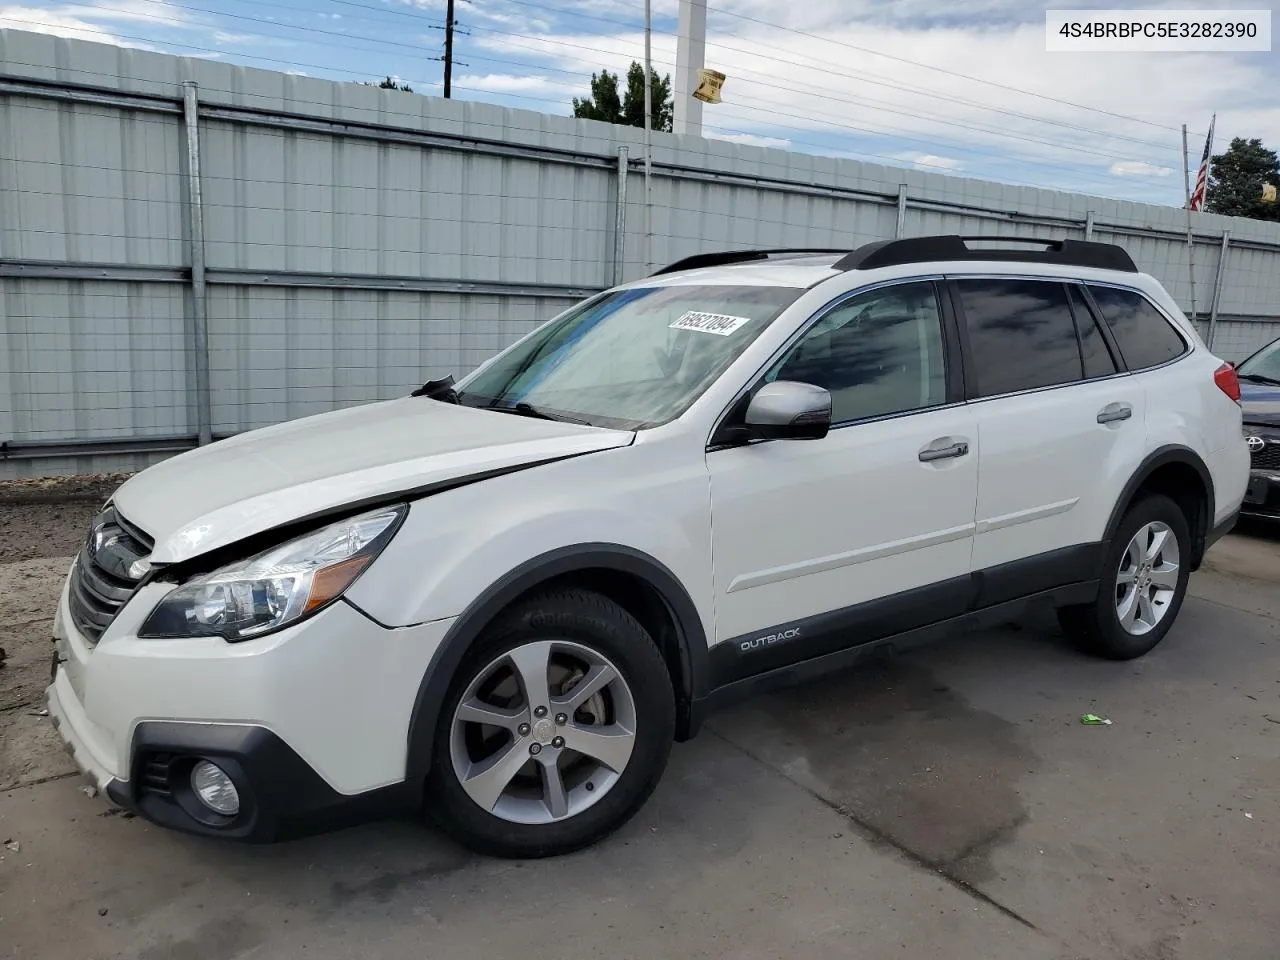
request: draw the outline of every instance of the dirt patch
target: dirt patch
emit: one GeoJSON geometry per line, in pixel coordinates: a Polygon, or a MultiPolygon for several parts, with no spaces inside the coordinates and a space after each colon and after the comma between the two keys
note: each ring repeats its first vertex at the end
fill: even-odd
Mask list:
{"type": "Polygon", "coordinates": [[[51,632],[54,611],[71,556],[79,550],[91,520],[128,473],[84,476],[39,478],[0,482],[0,646],[5,654],[0,670],[0,790],[72,772],[75,767],[63,751],[50,719],[43,715],[45,690],[50,680],[51,632]]]}
{"type": "Polygon", "coordinates": [[[100,510],[105,501],[131,474],[117,473],[60,477],[27,478],[0,482],[0,563],[43,557],[71,556],[79,549],[91,520],[100,510]]]}
{"type": "Polygon", "coordinates": [[[73,501],[58,503],[0,501],[0,564],[15,561],[37,558],[72,556],[80,549],[93,517],[101,510],[103,499],[73,501]]]}
{"type": "Polygon", "coordinates": [[[123,473],[91,474],[26,478],[0,481],[0,503],[62,503],[71,500],[84,500],[95,501],[101,504],[115,489],[133,474],[123,473]]]}
{"type": "Polygon", "coordinates": [[[43,704],[43,691],[50,681],[50,663],[53,646],[51,640],[51,618],[14,627],[6,626],[0,632],[4,639],[2,644],[7,654],[4,666],[0,670],[0,718],[15,710],[24,708],[35,709],[43,704]]]}
{"type": "Polygon", "coordinates": [[[45,714],[44,692],[50,679],[51,633],[52,618],[16,625],[5,623],[0,627],[0,644],[8,654],[0,671],[0,790],[74,771],[74,765],[61,749],[59,740],[49,718],[45,714]]]}

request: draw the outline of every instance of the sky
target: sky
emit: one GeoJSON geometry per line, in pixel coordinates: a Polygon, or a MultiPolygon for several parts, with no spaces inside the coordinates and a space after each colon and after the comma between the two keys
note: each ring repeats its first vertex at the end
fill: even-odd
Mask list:
{"type": "MultiPolygon", "coordinates": [[[[934,172],[1177,206],[1184,202],[1181,125],[1189,126],[1191,165],[1197,166],[1211,115],[1216,113],[1215,154],[1234,137],[1260,138],[1273,149],[1280,148],[1280,49],[1270,53],[1046,53],[1044,9],[1116,8],[1115,0],[1071,0],[1054,3],[1002,0],[709,0],[706,65],[727,74],[722,103],[704,107],[704,134],[749,144],[853,158],[934,172]]],[[[420,94],[440,96],[445,0],[91,0],[35,3],[0,0],[0,28],[26,29],[337,80],[370,82],[390,74],[420,94]]],[[[643,54],[643,0],[458,0],[453,96],[560,115],[570,114],[573,97],[588,95],[592,73],[604,69],[622,72],[643,54]]],[[[653,70],[674,73],[678,0],[653,0],[653,70]]],[[[1195,0],[1195,8],[1274,8],[1279,2],[1195,0]]],[[[1128,1],[1129,8],[1189,6],[1128,1]]]]}

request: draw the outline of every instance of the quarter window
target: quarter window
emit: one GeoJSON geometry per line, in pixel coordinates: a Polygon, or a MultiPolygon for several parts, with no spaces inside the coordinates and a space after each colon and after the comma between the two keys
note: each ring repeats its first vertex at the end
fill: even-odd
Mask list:
{"type": "Polygon", "coordinates": [[[858,295],[833,309],[814,323],[799,342],[766,374],[766,381],[799,381],[823,387],[832,395],[832,422],[838,423],[900,413],[943,404],[946,397],[944,347],[936,289],[932,281],[897,284],[858,295]]]}
{"type": "Polygon", "coordinates": [[[1081,351],[1064,284],[1055,282],[1014,279],[978,279],[953,281],[962,304],[969,337],[968,368],[975,370],[977,395],[985,397],[1079,381],[1083,372],[1081,351]]]}
{"type": "Polygon", "coordinates": [[[1117,372],[1117,367],[1096,320],[1077,287],[1073,285],[1068,288],[1071,304],[1079,332],[1085,380],[1107,376],[1117,372]]]}
{"type": "Polygon", "coordinates": [[[1159,310],[1139,292],[1111,287],[1089,285],[1089,289],[1115,339],[1124,360],[1130,370],[1140,370],[1160,365],[1181,355],[1186,351],[1186,344],[1159,310]]]}

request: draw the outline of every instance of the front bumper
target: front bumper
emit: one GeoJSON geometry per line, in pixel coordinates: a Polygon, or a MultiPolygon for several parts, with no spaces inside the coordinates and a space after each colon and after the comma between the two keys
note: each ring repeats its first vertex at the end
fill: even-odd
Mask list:
{"type": "Polygon", "coordinates": [[[1255,469],[1251,471],[1249,485],[1240,511],[1243,516],[1275,518],[1280,520],[1280,471],[1255,469]]]}
{"type": "Polygon", "coordinates": [[[419,686],[451,619],[393,630],[383,627],[342,601],[306,621],[269,636],[234,644],[215,638],[142,641],[135,632],[157,598],[138,592],[94,645],[78,632],[71,620],[65,586],[53,626],[57,648],[48,700],[50,715],[74,760],[112,800],[160,824],[188,831],[249,840],[277,839],[341,825],[420,802],[420,784],[405,781],[408,729],[419,686]],[[232,775],[242,799],[240,815],[229,820],[204,811],[189,790],[190,768],[197,759],[210,759],[232,775]]]}

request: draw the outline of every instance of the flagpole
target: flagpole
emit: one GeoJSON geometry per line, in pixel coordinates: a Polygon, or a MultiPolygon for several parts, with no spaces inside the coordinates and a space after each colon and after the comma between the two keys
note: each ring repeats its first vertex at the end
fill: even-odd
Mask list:
{"type": "Polygon", "coordinates": [[[1185,203],[1187,226],[1188,261],[1190,288],[1190,301],[1191,309],[1190,318],[1194,325],[1197,315],[1195,284],[1195,267],[1194,244],[1192,220],[1192,196],[1190,182],[1187,126],[1183,123],[1182,130],[1184,180],[1184,186],[1186,197],[1185,203]]]}
{"type": "Polygon", "coordinates": [[[653,268],[652,201],[651,183],[652,161],[651,135],[652,121],[652,108],[651,13],[651,0],[645,0],[644,9],[645,84],[644,95],[644,145],[645,243],[646,273],[653,268]]]}

